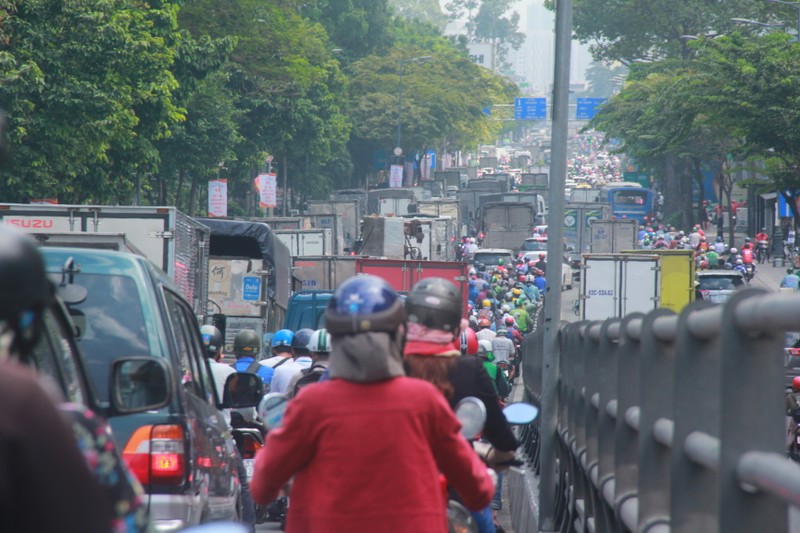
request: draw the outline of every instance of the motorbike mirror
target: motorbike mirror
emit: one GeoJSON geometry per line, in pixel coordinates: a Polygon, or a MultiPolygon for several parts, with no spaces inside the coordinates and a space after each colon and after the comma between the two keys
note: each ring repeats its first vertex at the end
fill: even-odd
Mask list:
{"type": "Polygon", "coordinates": [[[455,411],[456,418],[462,423],[461,433],[468,440],[476,438],[483,429],[486,421],[486,410],[485,406],[481,400],[475,397],[464,397],[457,405],[455,411]]]}
{"type": "Polygon", "coordinates": [[[247,372],[237,372],[228,376],[224,386],[222,403],[224,408],[241,408],[254,407],[259,403],[264,387],[263,381],[259,375],[247,372]]]}
{"type": "Polygon", "coordinates": [[[530,404],[522,402],[515,402],[507,405],[503,410],[503,412],[509,424],[516,425],[523,425],[528,424],[534,421],[538,415],[540,409],[530,404]]]}
{"type": "Polygon", "coordinates": [[[259,417],[264,423],[268,430],[276,429],[281,426],[283,417],[288,404],[288,399],[286,395],[281,393],[267,393],[259,402],[257,411],[259,417]]]}

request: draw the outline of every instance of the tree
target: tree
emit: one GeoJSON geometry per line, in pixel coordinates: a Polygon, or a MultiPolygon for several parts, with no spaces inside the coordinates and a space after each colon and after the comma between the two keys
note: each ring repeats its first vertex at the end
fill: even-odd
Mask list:
{"type": "Polygon", "coordinates": [[[151,2],[147,7],[135,0],[82,1],[65,3],[55,0],[6,1],[0,8],[3,49],[0,53],[0,99],[9,116],[9,138],[14,160],[0,178],[0,190],[5,201],[25,201],[35,197],[55,197],[64,202],[111,202],[128,200],[136,173],[153,171],[158,159],[154,143],[170,134],[172,127],[183,119],[183,110],[173,101],[172,92],[177,85],[171,70],[179,35],[173,33],[177,6],[168,2],[151,2]]]}
{"type": "Polygon", "coordinates": [[[448,18],[442,11],[438,0],[390,0],[390,6],[393,8],[396,15],[410,21],[418,21],[430,24],[442,31],[445,29],[448,18]]]}
{"type": "Polygon", "coordinates": [[[375,52],[387,50],[392,44],[388,40],[388,32],[392,22],[392,18],[388,0],[312,0],[301,4],[300,13],[311,21],[323,25],[332,44],[341,49],[340,59],[346,64],[375,52]]]}

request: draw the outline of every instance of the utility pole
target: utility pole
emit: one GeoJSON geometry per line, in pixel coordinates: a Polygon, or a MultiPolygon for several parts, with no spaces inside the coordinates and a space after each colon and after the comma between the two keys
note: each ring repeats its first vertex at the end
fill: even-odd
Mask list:
{"type": "Polygon", "coordinates": [[[572,39],[572,0],[556,0],[556,36],[552,127],[551,142],[551,161],[549,179],[548,244],[547,248],[551,266],[546,272],[546,288],[544,318],[544,344],[542,388],[542,415],[540,426],[542,447],[540,458],[540,502],[539,531],[554,531],[556,527],[556,447],[558,439],[557,430],[557,388],[560,362],[559,331],[561,319],[561,271],[560,266],[563,249],[564,192],[567,170],[567,155],[571,43],[572,39]]]}

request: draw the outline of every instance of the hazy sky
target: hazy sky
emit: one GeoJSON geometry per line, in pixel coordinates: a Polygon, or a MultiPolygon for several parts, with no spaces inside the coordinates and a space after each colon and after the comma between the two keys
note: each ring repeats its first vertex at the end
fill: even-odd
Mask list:
{"type": "MultiPolygon", "coordinates": [[[[519,25],[522,30],[526,27],[527,5],[536,4],[540,5],[543,4],[543,0],[517,0],[513,6],[513,10],[517,11],[520,15],[520,23],[519,25]]],[[[440,4],[444,11],[444,6],[449,0],[440,0],[440,4]]]]}

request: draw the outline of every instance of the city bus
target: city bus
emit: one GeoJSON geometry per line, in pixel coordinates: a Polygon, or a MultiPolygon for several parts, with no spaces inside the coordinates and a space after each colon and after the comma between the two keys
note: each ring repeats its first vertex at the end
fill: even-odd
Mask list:
{"type": "Polygon", "coordinates": [[[608,202],[611,206],[612,216],[616,218],[624,218],[638,221],[641,225],[645,223],[645,219],[652,220],[655,209],[655,196],[652,190],[644,188],[639,184],[627,182],[619,182],[604,185],[600,190],[600,199],[608,202]]]}

